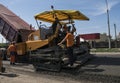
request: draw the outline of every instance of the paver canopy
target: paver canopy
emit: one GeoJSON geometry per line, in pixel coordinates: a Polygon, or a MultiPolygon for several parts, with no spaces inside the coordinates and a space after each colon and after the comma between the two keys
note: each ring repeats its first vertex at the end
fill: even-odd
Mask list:
{"type": "Polygon", "coordinates": [[[88,20],[90,19],[79,11],[75,10],[55,10],[53,11],[47,11],[40,13],[36,15],[35,14],[35,19],[38,20],[40,20],[48,22],[54,22],[56,17],[60,20],[58,21],[63,21],[71,19],[72,20],[88,20]]]}

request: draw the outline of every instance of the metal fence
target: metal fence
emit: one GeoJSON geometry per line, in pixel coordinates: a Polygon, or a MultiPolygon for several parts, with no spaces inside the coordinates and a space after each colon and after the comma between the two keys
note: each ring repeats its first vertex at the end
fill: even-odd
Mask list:
{"type": "MultiPolygon", "coordinates": [[[[93,48],[108,48],[109,47],[109,43],[107,42],[98,42],[92,41],[92,43],[90,43],[92,49],[93,48]]],[[[120,41],[112,41],[111,44],[111,48],[120,48],[120,41]]]]}

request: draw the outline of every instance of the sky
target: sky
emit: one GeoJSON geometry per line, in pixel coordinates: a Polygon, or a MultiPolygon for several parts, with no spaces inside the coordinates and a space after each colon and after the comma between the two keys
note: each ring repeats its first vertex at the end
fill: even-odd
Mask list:
{"type": "MultiPolygon", "coordinates": [[[[77,10],[81,12],[85,15],[91,20],[87,21],[75,21],[75,25],[77,29],[77,33],[80,34],[98,33],[107,33],[108,35],[108,26],[107,21],[108,23],[107,16],[106,9],[107,11],[107,9],[105,0],[0,0],[0,4],[3,4],[5,6],[21,18],[29,24],[33,24],[31,25],[37,28],[35,29],[38,29],[36,22],[34,18],[35,15],[39,13],[44,11],[51,10],[51,5],[55,6],[54,7],[54,9],[71,10],[77,10]]],[[[115,32],[114,28],[114,24],[116,24],[116,28],[117,34],[118,35],[120,31],[120,0],[107,0],[108,2],[109,15],[110,29],[110,33],[113,39],[114,37],[115,32]]],[[[1,35],[0,38],[0,42],[1,42],[3,37],[1,35]]],[[[5,42],[4,38],[3,41],[4,42],[5,42]]]]}

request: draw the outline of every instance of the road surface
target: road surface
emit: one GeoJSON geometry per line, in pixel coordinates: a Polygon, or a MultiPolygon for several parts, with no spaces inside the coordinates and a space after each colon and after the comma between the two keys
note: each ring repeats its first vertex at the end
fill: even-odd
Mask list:
{"type": "Polygon", "coordinates": [[[7,70],[7,72],[0,74],[0,83],[94,83],[89,81],[81,81],[75,80],[71,78],[67,78],[56,76],[47,75],[45,74],[46,75],[37,73],[33,72],[35,73],[29,72],[25,72],[13,70],[7,70]]]}
{"type": "Polygon", "coordinates": [[[0,83],[22,83],[20,82],[25,83],[67,83],[65,82],[70,83],[120,83],[120,54],[94,54],[93,58],[89,61],[83,66],[79,68],[75,69],[64,69],[60,72],[59,73],[57,72],[41,71],[41,70],[37,72],[35,71],[33,66],[29,64],[22,64],[18,63],[17,65],[13,66],[9,65],[9,61],[5,61],[4,64],[4,65],[6,68],[7,69],[5,74],[0,75],[0,83]]]}

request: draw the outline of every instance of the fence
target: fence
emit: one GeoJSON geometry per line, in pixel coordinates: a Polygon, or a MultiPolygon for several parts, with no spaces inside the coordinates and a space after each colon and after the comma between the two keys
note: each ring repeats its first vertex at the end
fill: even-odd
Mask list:
{"type": "MultiPolygon", "coordinates": [[[[92,41],[92,43],[90,43],[92,49],[93,48],[108,48],[109,47],[109,43],[107,42],[98,42],[92,41]]],[[[111,44],[111,48],[120,48],[120,41],[115,42],[117,41],[112,41],[111,44]]]]}

